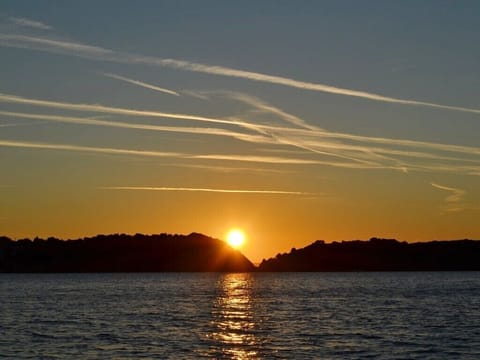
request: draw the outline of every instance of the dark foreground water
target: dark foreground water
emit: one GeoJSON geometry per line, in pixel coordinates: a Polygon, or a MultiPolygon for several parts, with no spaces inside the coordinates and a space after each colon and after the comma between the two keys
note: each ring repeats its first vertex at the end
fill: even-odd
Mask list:
{"type": "Polygon", "coordinates": [[[0,358],[103,358],[152,358],[156,359],[209,358],[253,359],[258,358],[339,358],[446,359],[463,358],[480,359],[480,272],[447,272],[443,273],[282,273],[260,274],[187,274],[183,273],[137,274],[0,274],[0,358]]]}

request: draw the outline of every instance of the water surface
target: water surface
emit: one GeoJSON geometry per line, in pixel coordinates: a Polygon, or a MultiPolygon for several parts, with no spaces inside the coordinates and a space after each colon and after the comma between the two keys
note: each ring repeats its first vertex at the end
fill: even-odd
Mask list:
{"type": "Polygon", "coordinates": [[[224,358],[228,359],[285,358],[346,358],[425,359],[480,358],[480,272],[467,272],[402,273],[284,273],[242,274],[194,273],[120,274],[0,274],[0,358],[130,358],[224,358]]]}

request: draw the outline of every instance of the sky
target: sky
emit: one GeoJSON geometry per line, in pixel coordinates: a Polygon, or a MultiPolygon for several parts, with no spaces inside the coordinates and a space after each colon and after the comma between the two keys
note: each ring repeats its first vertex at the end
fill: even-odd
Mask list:
{"type": "Polygon", "coordinates": [[[479,1],[177,1],[2,1],[0,8],[0,234],[14,238],[41,237],[78,238],[103,233],[203,233],[223,240],[230,228],[241,228],[248,237],[242,252],[255,262],[318,240],[332,241],[381,237],[411,241],[480,238],[480,46],[479,1]]]}

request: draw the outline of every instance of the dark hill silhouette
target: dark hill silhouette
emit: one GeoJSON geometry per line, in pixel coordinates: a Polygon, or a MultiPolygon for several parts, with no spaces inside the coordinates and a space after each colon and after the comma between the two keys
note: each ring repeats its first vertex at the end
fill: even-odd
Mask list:
{"type": "Polygon", "coordinates": [[[260,271],[440,271],[463,270],[480,270],[480,241],[468,240],[422,242],[414,243],[400,242],[396,240],[372,238],[368,241],[348,241],[336,242],[328,244],[319,240],[301,249],[293,249],[287,254],[279,254],[274,258],[263,260],[258,269],[260,271]]]}
{"type": "Polygon", "coordinates": [[[228,246],[225,242],[196,233],[188,235],[144,235],[140,234],[132,235],[119,234],[109,235],[99,235],[94,237],[75,240],[60,240],[55,238],[13,241],[6,237],[0,237],[0,272],[128,272],[197,271],[239,272],[253,271],[255,267],[244,255],[228,246]]]}
{"type": "Polygon", "coordinates": [[[287,254],[279,254],[274,258],[263,260],[257,269],[245,256],[222,241],[197,233],[186,235],[171,235],[167,234],[153,235],[127,235],[123,234],[103,235],[75,240],[60,240],[55,238],[13,241],[7,237],[0,237],[0,272],[158,272],[177,271],[181,272],[202,271],[235,272],[262,271],[423,271],[480,270],[480,241],[469,240],[437,241],[414,243],[400,242],[396,240],[372,238],[368,241],[357,240],[328,243],[319,240],[301,249],[293,249],[287,254]]]}

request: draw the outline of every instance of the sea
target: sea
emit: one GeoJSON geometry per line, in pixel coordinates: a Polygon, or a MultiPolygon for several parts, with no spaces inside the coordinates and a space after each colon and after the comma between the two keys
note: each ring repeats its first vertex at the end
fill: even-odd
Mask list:
{"type": "Polygon", "coordinates": [[[354,272],[350,273],[113,273],[91,274],[0,274],[0,358],[11,359],[328,359],[480,359],[480,272],[354,272]]]}

